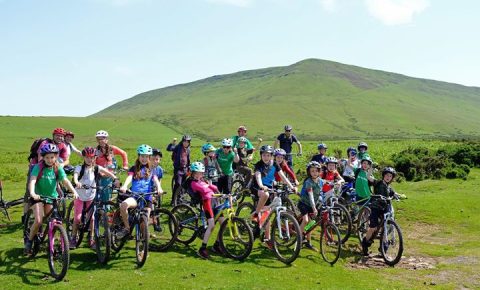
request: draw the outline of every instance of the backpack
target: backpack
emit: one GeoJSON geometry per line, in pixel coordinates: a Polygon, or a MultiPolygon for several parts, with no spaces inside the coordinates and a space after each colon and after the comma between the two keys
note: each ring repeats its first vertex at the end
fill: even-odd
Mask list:
{"type": "Polygon", "coordinates": [[[202,200],[200,194],[197,192],[193,191],[191,187],[191,183],[193,182],[193,178],[190,177],[185,180],[185,181],[182,185],[182,186],[189,195],[191,198],[192,204],[200,204],[202,200]]]}
{"type": "Polygon", "coordinates": [[[38,151],[40,146],[44,141],[48,141],[48,143],[53,143],[53,140],[52,140],[48,138],[41,138],[34,140],[34,141],[31,146],[30,151],[28,158],[27,158],[30,163],[32,159],[37,159],[38,155],[38,151]]]}
{"type": "MultiPolygon", "coordinates": [[[[99,169],[98,165],[94,165],[94,177],[96,184],[99,178],[99,169]]],[[[78,176],[77,180],[82,180],[80,179],[84,176],[85,170],[85,163],[81,165],[81,169],[78,176]]],[[[73,183],[73,179],[72,177],[72,181],[73,183]]]]}
{"type": "MultiPolygon", "coordinates": [[[[40,180],[43,175],[43,171],[45,167],[45,162],[44,164],[43,160],[38,163],[39,169],[39,171],[36,179],[35,184],[40,180]]],[[[58,175],[59,177],[58,171],[58,167],[56,166],[54,166],[54,171],[57,182],[58,180],[58,175]]]]}

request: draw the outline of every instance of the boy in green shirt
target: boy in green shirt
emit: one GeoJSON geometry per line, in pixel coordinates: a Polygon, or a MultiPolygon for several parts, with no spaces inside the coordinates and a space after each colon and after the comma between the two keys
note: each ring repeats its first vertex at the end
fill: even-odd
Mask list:
{"type": "Polygon", "coordinates": [[[369,156],[367,156],[361,159],[361,167],[356,169],[355,170],[355,178],[356,176],[355,185],[355,189],[357,196],[358,200],[369,198],[371,193],[370,183],[373,183],[374,179],[372,175],[372,167],[371,169],[372,162],[369,156]]]}

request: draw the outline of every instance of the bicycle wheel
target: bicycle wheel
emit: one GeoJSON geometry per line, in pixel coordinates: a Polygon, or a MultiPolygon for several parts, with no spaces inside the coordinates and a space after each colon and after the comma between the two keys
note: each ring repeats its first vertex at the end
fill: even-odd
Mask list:
{"type": "Polygon", "coordinates": [[[255,208],[253,204],[249,202],[242,202],[237,208],[235,214],[237,217],[241,218],[246,221],[246,222],[252,230],[253,234],[254,234],[254,238],[258,238],[259,234],[258,225],[258,223],[253,222],[251,217],[253,213],[255,210],[255,208]]]}
{"type": "MultiPolygon", "coordinates": [[[[30,230],[34,222],[34,218],[33,211],[29,209],[26,215],[26,217],[24,221],[24,234],[23,232],[24,238],[24,245],[26,242],[29,238],[30,234],[30,230]]],[[[39,251],[41,242],[39,238],[39,234],[37,234],[34,238],[32,242],[32,246],[31,255],[34,258],[39,251]]],[[[42,233],[42,227],[40,227],[38,231],[38,233],[42,233]]]]}
{"type": "Polygon", "coordinates": [[[114,214],[112,224],[110,228],[111,244],[111,249],[116,253],[118,253],[123,247],[126,241],[127,240],[123,238],[121,239],[117,237],[117,233],[119,233],[123,228],[123,222],[120,215],[119,211],[117,209],[114,214]]]}
{"type": "Polygon", "coordinates": [[[370,208],[368,207],[363,207],[358,214],[357,223],[357,233],[360,243],[361,243],[366,234],[369,227],[369,219],[371,212],[370,208]]]}
{"type": "Polygon", "coordinates": [[[245,186],[242,180],[235,180],[234,182],[233,180],[231,191],[232,197],[236,200],[235,204],[237,205],[243,202],[244,198],[243,191],[245,186]]]}
{"type": "Polygon", "coordinates": [[[284,196],[283,198],[282,196],[282,205],[286,207],[288,211],[290,211],[294,216],[298,216],[300,213],[295,204],[288,196],[284,196]]]}
{"type": "Polygon", "coordinates": [[[136,227],[136,245],[135,249],[136,255],[136,260],[138,267],[142,267],[145,263],[148,256],[148,245],[149,241],[148,224],[148,219],[146,214],[141,214],[140,218],[139,223],[136,227]]]}
{"type": "MultiPolygon", "coordinates": [[[[70,240],[69,241],[73,238],[72,235],[74,219],[74,204],[72,201],[67,208],[67,213],[65,218],[65,222],[64,226],[66,230],[68,236],[70,240]]],[[[76,242],[76,247],[77,249],[83,240],[84,232],[78,225],[76,236],[75,238],[77,243],[76,242]]]]}
{"type": "Polygon", "coordinates": [[[48,240],[49,248],[47,249],[48,257],[48,262],[50,270],[51,275],[58,281],[63,279],[67,272],[69,265],[70,256],[69,255],[69,246],[68,237],[65,228],[60,224],[54,224],[52,229],[52,239],[48,240]]]}
{"type": "Polygon", "coordinates": [[[198,233],[198,225],[199,217],[196,213],[194,209],[188,205],[184,204],[181,204],[176,206],[172,209],[172,213],[176,218],[178,222],[178,234],[175,240],[186,245],[187,245],[194,241],[198,233]]]}
{"type": "Polygon", "coordinates": [[[399,262],[402,256],[403,252],[403,239],[402,234],[400,228],[396,222],[392,220],[388,220],[384,226],[383,232],[380,243],[381,253],[386,264],[393,266],[399,262]]]}
{"type": "Polygon", "coordinates": [[[349,238],[351,234],[352,228],[352,223],[348,210],[342,205],[336,202],[332,208],[332,210],[331,221],[338,229],[340,233],[342,244],[344,244],[349,238]]]}
{"type": "Polygon", "coordinates": [[[179,186],[175,192],[172,198],[173,200],[173,206],[176,206],[182,204],[190,204],[191,202],[191,197],[183,186],[179,186]]]}
{"type": "Polygon", "coordinates": [[[149,222],[149,229],[150,239],[149,243],[150,249],[161,251],[165,251],[170,248],[173,244],[178,233],[178,223],[176,218],[168,209],[158,208],[151,212],[151,222],[149,222]]]}
{"type": "Polygon", "coordinates": [[[339,231],[335,224],[330,222],[326,222],[325,226],[321,227],[320,248],[321,254],[324,260],[332,265],[336,263],[340,255],[341,247],[341,236],[339,231]]]}
{"type": "Polygon", "coordinates": [[[96,245],[97,261],[101,264],[105,264],[108,262],[110,255],[111,243],[110,228],[108,222],[108,218],[106,212],[102,209],[98,209],[95,216],[95,221],[94,236],[96,245]]]}
{"type": "Polygon", "coordinates": [[[293,262],[298,256],[301,248],[302,236],[299,224],[293,215],[287,212],[280,212],[279,216],[275,216],[275,218],[271,220],[272,224],[271,237],[273,244],[273,250],[276,257],[285,264],[289,264],[293,262]]]}
{"type": "Polygon", "coordinates": [[[232,215],[231,219],[225,219],[221,225],[219,232],[220,246],[224,253],[229,257],[236,260],[243,260],[249,256],[252,250],[254,240],[252,231],[248,225],[245,220],[232,215]]]}

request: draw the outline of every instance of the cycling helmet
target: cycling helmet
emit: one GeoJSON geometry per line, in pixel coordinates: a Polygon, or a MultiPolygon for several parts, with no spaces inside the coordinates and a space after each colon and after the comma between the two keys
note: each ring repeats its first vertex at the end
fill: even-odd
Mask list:
{"type": "Polygon", "coordinates": [[[201,149],[202,153],[205,154],[210,152],[214,152],[216,149],[212,144],[208,143],[207,143],[203,145],[201,149]]]}
{"type": "Polygon", "coordinates": [[[41,146],[40,151],[41,156],[45,156],[47,154],[51,153],[58,154],[59,152],[59,151],[58,147],[54,144],[51,143],[47,143],[41,146]]]}
{"type": "Polygon", "coordinates": [[[238,142],[242,142],[246,143],[248,141],[247,138],[243,137],[239,137],[241,138],[238,138],[238,142]]]}
{"type": "Polygon", "coordinates": [[[163,157],[163,155],[160,149],[156,148],[153,148],[152,151],[152,155],[154,156],[158,156],[163,157]]]}
{"type": "Polygon", "coordinates": [[[238,127],[238,131],[239,130],[247,131],[247,128],[243,125],[242,125],[238,127]]]}
{"type": "Polygon", "coordinates": [[[153,153],[152,147],[148,146],[150,145],[142,144],[137,149],[137,153],[140,155],[152,155],[153,153]]]}
{"type": "Polygon", "coordinates": [[[273,156],[286,156],[286,152],[285,150],[281,148],[277,148],[278,149],[275,149],[273,154],[275,155],[273,156]]]}
{"type": "Polygon", "coordinates": [[[96,149],[92,147],[86,146],[88,147],[85,147],[82,151],[82,156],[89,157],[95,157],[96,153],[96,149]]]}
{"type": "Polygon", "coordinates": [[[386,176],[385,175],[385,174],[390,173],[393,175],[394,178],[396,175],[396,170],[394,168],[390,167],[385,167],[382,172],[382,177],[386,176]]]}
{"type": "Polygon", "coordinates": [[[65,134],[65,136],[71,136],[73,139],[75,137],[74,133],[71,131],[67,131],[65,134]]]}
{"type": "Polygon", "coordinates": [[[191,136],[189,135],[185,135],[183,136],[182,137],[182,142],[185,141],[191,141],[191,136]]]}
{"type": "Polygon", "coordinates": [[[205,167],[203,163],[199,162],[193,162],[190,166],[190,170],[193,172],[205,172],[205,167]]]}
{"type": "Polygon", "coordinates": [[[361,160],[361,163],[363,163],[363,161],[368,161],[371,166],[372,162],[372,158],[371,160],[370,156],[366,155],[368,156],[364,156],[361,160]]]}
{"type": "Polygon", "coordinates": [[[260,150],[260,154],[264,153],[265,152],[272,154],[273,154],[274,150],[272,146],[268,145],[264,145],[262,146],[261,146],[260,150]]]}
{"type": "Polygon", "coordinates": [[[314,167],[320,169],[322,168],[322,166],[319,162],[315,161],[311,161],[307,163],[306,167],[307,171],[311,168],[314,167]]]}
{"type": "Polygon", "coordinates": [[[226,138],[224,139],[223,139],[221,143],[222,145],[222,146],[226,147],[230,147],[234,144],[233,143],[232,139],[226,138]]]}
{"type": "Polygon", "coordinates": [[[359,151],[361,147],[363,147],[367,150],[368,150],[368,146],[367,143],[363,142],[360,142],[357,147],[357,148],[359,151]]]}
{"type": "Polygon", "coordinates": [[[293,129],[291,125],[285,125],[284,128],[285,131],[291,131],[293,129]]]}
{"type": "Polygon", "coordinates": [[[348,147],[347,150],[347,155],[349,155],[351,151],[352,152],[353,152],[355,156],[357,154],[357,150],[353,147],[348,147]]]}
{"type": "Polygon", "coordinates": [[[322,143],[318,144],[317,148],[318,150],[323,149],[328,149],[327,145],[325,143],[322,143]]]}
{"type": "Polygon", "coordinates": [[[52,135],[56,135],[56,134],[60,135],[65,136],[66,132],[63,128],[55,128],[52,133],[52,135]]]}
{"type": "Polygon", "coordinates": [[[99,130],[99,132],[98,130],[95,136],[98,137],[103,137],[108,138],[109,136],[108,132],[103,130],[99,130]]]}
{"type": "Polygon", "coordinates": [[[330,157],[326,159],[326,164],[331,163],[337,164],[338,162],[338,160],[334,157],[330,157]]]}

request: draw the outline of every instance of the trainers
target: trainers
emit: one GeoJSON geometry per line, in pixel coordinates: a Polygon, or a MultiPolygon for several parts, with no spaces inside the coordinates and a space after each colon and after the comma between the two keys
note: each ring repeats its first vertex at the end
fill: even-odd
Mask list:
{"type": "Polygon", "coordinates": [[[206,248],[200,248],[197,253],[200,257],[204,259],[208,259],[210,258],[208,252],[206,248]]]}
{"type": "Polygon", "coordinates": [[[90,240],[89,243],[89,245],[92,250],[96,250],[96,244],[94,240],[90,240]]]}
{"type": "Polygon", "coordinates": [[[365,237],[362,240],[361,244],[362,248],[362,253],[364,256],[368,256],[368,249],[371,244],[371,243],[367,241],[365,237]]]}
{"type": "Polygon", "coordinates": [[[269,240],[265,240],[264,243],[266,247],[270,250],[273,250],[273,241],[269,240]]]}
{"type": "Polygon", "coordinates": [[[25,246],[24,253],[26,255],[30,255],[32,251],[32,244],[33,244],[32,240],[28,240],[25,242],[25,246]]]}
{"type": "Polygon", "coordinates": [[[308,241],[307,241],[303,243],[303,246],[308,249],[315,251],[317,251],[317,249],[308,241]]]}
{"type": "Polygon", "coordinates": [[[77,246],[77,242],[76,238],[72,238],[69,242],[69,248],[71,249],[75,249],[77,246]]]}
{"type": "Polygon", "coordinates": [[[224,253],[222,249],[218,243],[215,243],[211,249],[212,252],[220,255],[224,255],[224,253]]]}

